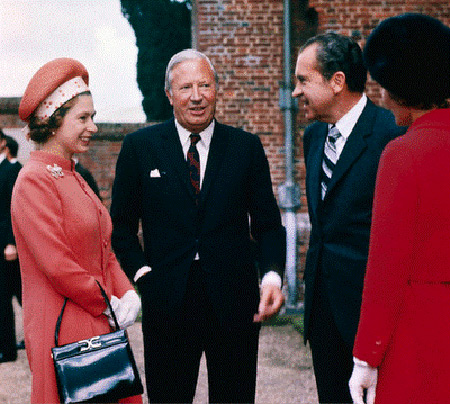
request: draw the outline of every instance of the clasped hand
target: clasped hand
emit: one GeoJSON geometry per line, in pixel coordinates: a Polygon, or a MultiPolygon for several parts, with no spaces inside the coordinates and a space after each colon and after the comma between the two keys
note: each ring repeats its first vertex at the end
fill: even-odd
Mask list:
{"type": "MultiPolygon", "coordinates": [[[[110,300],[111,306],[116,316],[119,325],[121,329],[125,329],[132,325],[135,321],[138,315],[141,308],[141,302],[139,297],[137,293],[133,290],[128,290],[120,299],[113,295],[110,300]]],[[[113,328],[115,324],[111,314],[108,308],[105,312],[108,318],[109,323],[113,328]]]]}

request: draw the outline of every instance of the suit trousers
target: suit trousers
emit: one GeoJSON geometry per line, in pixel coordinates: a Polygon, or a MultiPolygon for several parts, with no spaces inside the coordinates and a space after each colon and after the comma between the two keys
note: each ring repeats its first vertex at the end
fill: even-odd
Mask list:
{"type": "Polygon", "coordinates": [[[351,397],[348,384],[353,368],[353,361],[352,348],[343,340],[334,320],[333,315],[321,276],[318,277],[314,295],[314,299],[311,316],[311,323],[309,335],[309,340],[312,353],[313,363],[317,389],[320,404],[340,403],[352,403],[351,397]]]}
{"type": "Polygon", "coordinates": [[[253,403],[255,398],[257,359],[260,325],[251,323],[244,325],[238,324],[224,325],[217,318],[206,289],[206,274],[197,260],[191,266],[187,288],[182,307],[178,315],[169,317],[164,315],[157,316],[147,313],[153,309],[146,306],[145,292],[142,296],[146,384],[149,403],[192,403],[195,395],[201,357],[205,351],[208,375],[208,391],[210,403],[253,403]]]}
{"type": "Polygon", "coordinates": [[[2,258],[0,258],[0,336],[1,334],[0,343],[0,362],[15,361],[17,358],[16,337],[15,332],[15,321],[12,303],[12,293],[9,287],[8,276],[8,263],[2,258]]]}
{"type": "Polygon", "coordinates": [[[13,261],[5,261],[6,274],[8,287],[12,297],[16,297],[20,305],[22,304],[21,281],[20,269],[19,260],[15,260],[13,261]]]}

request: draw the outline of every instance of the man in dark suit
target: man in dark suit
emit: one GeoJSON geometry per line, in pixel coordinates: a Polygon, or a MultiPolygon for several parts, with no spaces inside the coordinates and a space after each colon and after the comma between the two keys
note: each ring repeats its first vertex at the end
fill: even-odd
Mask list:
{"type": "Polygon", "coordinates": [[[14,316],[12,302],[12,292],[10,286],[10,267],[9,263],[17,260],[17,252],[14,238],[12,230],[10,209],[12,190],[16,180],[18,173],[14,165],[9,162],[6,153],[7,138],[0,129],[0,252],[0,336],[0,362],[14,361],[17,357],[15,326],[14,316]]]}
{"type": "Polygon", "coordinates": [[[254,403],[258,341],[260,322],[277,313],[282,304],[281,279],[285,258],[285,233],[272,189],[268,162],[259,138],[247,132],[221,124],[214,119],[217,95],[217,75],[213,66],[205,55],[194,50],[185,50],[173,56],[167,67],[165,89],[174,111],[174,119],[138,131],[125,138],[117,163],[111,210],[114,227],[112,240],[115,251],[124,269],[136,282],[142,297],[143,323],[147,392],[151,403],[192,403],[195,392],[201,355],[206,354],[210,403],[254,403]],[[143,252],[138,239],[138,220],[142,220],[143,252]],[[260,291],[258,287],[258,274],[262,278],[260,291]],[[254,240],[257,245],[257,255],[253,246],[254,240]]]}
{"type": "Polygon", "coordinates": [[[359,45],[348,37],[330,33],[311,38],[299,51],[295,72],[297,81],[293,96],[303,100],[307,119],[319,121],[307,127],[304,136],[304,153],[306,168],[306,190],[310,220],[312,227],[305,269],[305,342],[309,341],[312,351],[314,369],[320,403],[352,403],[348,383],[353,368],[352,349],[359,320],[363,283],[368,254],[369,238],[373,195],[379,157],[386,144],[405,130],[395,126],[395,120],[391,113],[373,104],[364,93],[367,74],[359,45]]]}

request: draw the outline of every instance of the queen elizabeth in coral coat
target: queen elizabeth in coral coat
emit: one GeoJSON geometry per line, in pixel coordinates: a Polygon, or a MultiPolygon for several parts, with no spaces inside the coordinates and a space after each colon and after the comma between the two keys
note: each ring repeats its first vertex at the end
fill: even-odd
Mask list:
{"type": "MultiPolygon", "coordinates": [[[[59,402],[52,359],[50,353],[54,343],[55,324],[66,296],[69,300],[65,310],[58,343],[63,344],[110,332],[108,320],[104,313],[106,306],[96,281],[102,285],[109,296],[121,297],[132,287],[110,248],[110,238],[112,227],[108,211],[80,175],[74,171],[74,161],[42,151],[35,151],[20,173],[14,191],[12,201],[12,215],[13,227],[21,262],[25,339],[27,354],[32,375],[32,403],[54,403],[59,402]]],[[[139,396],[125,402],[142,402],[139,396]]]]}

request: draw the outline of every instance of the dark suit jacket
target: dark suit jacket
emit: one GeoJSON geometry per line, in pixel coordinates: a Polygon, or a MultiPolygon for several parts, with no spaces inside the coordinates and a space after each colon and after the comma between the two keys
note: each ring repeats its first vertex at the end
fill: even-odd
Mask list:
{"type": "Polygon", "coordinates": [[[12,164],[5,158],[0,164],[0,249],[1,257],[3,257],[3,251],[6,245],[11,244],[15,244],[11,222],[11,215],[10,211],[12,191],[14,185],[20,168],[16,169],[17,166],[12,164]]]}
{"type": "Polygon", "coordinates": [[[327,133],[327,124],[317,122],[307,127],[304,136],[304,152],[306,168],[306,191],[310,221],[312,226],[304,276],[305,286],[305,339],[308,340],[308,334],[317,274],[321,270],[325,296],[328,296],[335,322],[344,340],[352,346],[358,326],[363,284],[368,255],[369,240],[375,182],[380,154],[388,142],[404,132],[405,128],[396,126],[394,117],[390,112],[375,105],[369,100],[346,143],[333,172],[324,201],[321,200],[321,169],[324,145],[327,133]]]}
{"type": "Polygon", "coordinates": [[[258,261],[261,276],[270,270],[278,271],[281,275],[285,259],[285,231],[281,224],[280,213],[273,194],[268,162],[258,136],[216,122],[209,151],[207,167],[197,208],[188,176],[188,171],[174,120],[172,119],[164,123],[148,127],[126,136],[118,159],[112,197],[111,214],[114,226],[112,238],[113,247],[124,269],[131,279],[143,265],[152,266],[152,271],[139,280],[137,286],[148,302],[146,313],[174,314],[181,303],[185,292],[190,266],[198,251],[202,268],[206,273],[208,291],[221,321],[250,322],[259,305],[258,272],[255,263],[255,251],[252,247],[252,236],[258,245],[258,261]],[[144,250],[140,247],[138,239],[138,219],[142,219],[144,250]],[[151,178],[151,171],[161,176],[151,178]]]}

